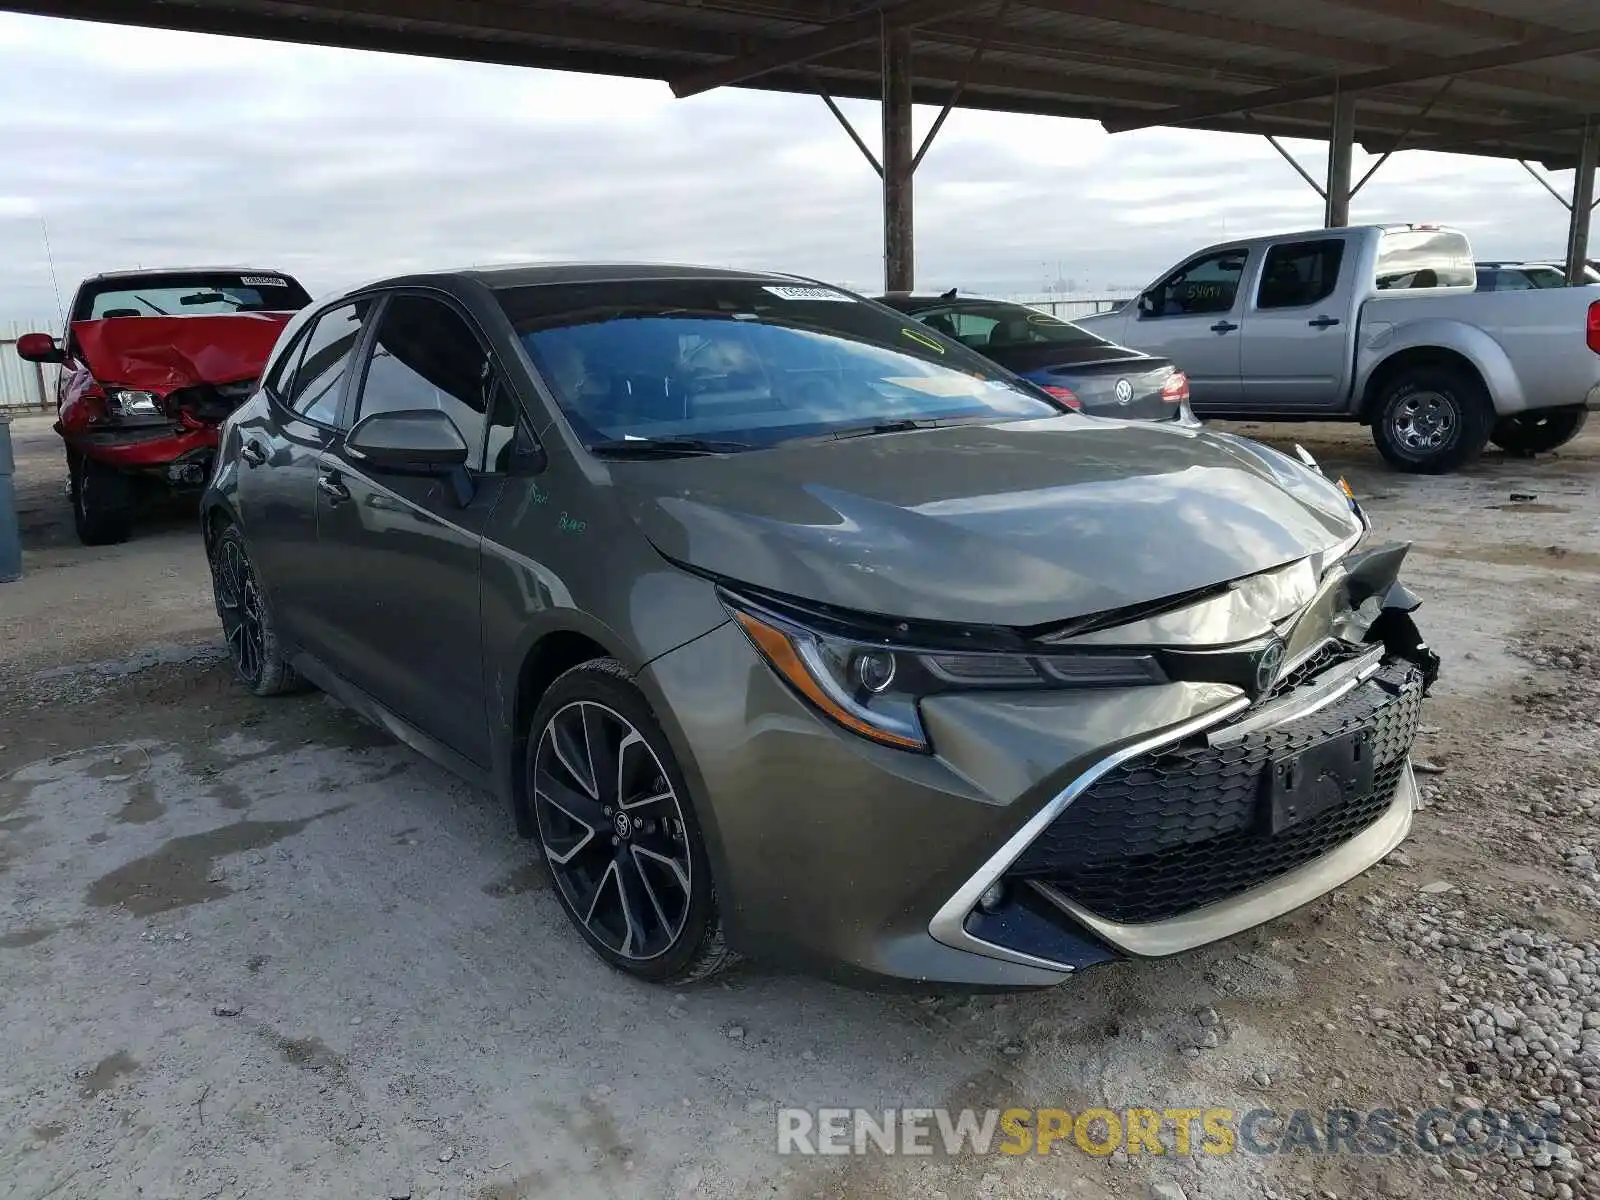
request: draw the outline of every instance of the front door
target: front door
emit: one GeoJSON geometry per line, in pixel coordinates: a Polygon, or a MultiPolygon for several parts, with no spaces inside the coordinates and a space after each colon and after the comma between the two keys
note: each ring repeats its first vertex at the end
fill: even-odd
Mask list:
{"type": "Polygon", "coordinates": [[[477,764],[488,765],[490,745],[483,681],[479,587],[481,534],[500,493],[503,476],[484,461],[486,406],[495,376],[484,342],[460,311],[432,296],[401,293],[391,296],[380,313],[363,382],[350,404],[350,427],[374,413],[437,409],[449,415],[474,453],[464,480],[388,473],[360,463],[345,454],[342,439],[327,447],[318,466],[318,532],[324,554],[341,562],[342,593],[330,609],[337,624],[334,668],[417,729],[477,764]]]}
{"type": "Polygon", "coordinates": [[[1197,410],[1229,408],[1238,402],[1241,392],[1241,336],[1245,323],[1240,285],[1247,265],[1247,251],[1241,247],[1209,252],[1187,262],[1141,296],[1129,317],[1128,344],[1142,351],[1170,359],[1189,376],[1192,406],[1197,410]]]}
{"type": "Polygon", "coordinates": [[[1242,405],[1263,410],[1319,412],[1344,406],[1353,363],[1353,266],[1342,235],[1275,244],[1267,250],[1242,334],[1242,405]]]}

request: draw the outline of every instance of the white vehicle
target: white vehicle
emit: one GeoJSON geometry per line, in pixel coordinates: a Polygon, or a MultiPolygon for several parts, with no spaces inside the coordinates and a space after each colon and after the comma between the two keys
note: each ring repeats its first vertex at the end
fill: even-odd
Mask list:
{"type": "Polygon", "coordinates": [[[1290,420],[1337,419],[1368,423],[1382,455],[1400,470],[1424,473],[1450,472],[1475,458],[1490,439],[1510,453],[1538,453],[1574,438],[1600,400],[1600,300],[1588,287],[1477,293],[1473,254],[1463,233],[1439,226],[1392,225],[1331,229],[1227,243],[1204,249],[1168,272],[1122,309],[1075,322],[1112,341],[1173,360],[1190,378],[1192,407],[1202,416],[1290,420]]]}

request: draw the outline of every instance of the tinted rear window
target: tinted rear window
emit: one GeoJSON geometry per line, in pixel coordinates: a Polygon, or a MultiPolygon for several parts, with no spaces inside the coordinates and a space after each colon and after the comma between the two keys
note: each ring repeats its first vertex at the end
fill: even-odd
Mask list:
{"type": "Polygon", "coordinates": [[[1454,286],[1475,286],[1477,277],[1469,243],[1463,234],[1450,229],[1394,229],[1385,231],[1381,236],[1376,269],[1376,287],[1381,290],[1454,286]]]}
{"type": "Polygon", "coordinates": [[[919,310],[914,314],[920,321],[978,351],[1044,344],[1060,346],[1085,347],[1107,344],[1101,338],[1055,316],[1027,306],[1010,302],[974,300],[956,302],[919,310]]]}

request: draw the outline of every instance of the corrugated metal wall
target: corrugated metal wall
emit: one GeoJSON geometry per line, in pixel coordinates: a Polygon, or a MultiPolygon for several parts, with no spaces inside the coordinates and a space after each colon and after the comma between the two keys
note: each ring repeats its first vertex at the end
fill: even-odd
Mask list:
{"type": "Polygon", "coordinates": [[[15,351],[15,339],[28,332],[55,332],[60,324],[56,318],[41,318],[33,320],[0,321],[0,409],[11,411],[53,406],[56,367],[52,366],[39,367],[18,358],[15,351]],[[43,397],[40,390],[41,372],[43,383],[43,397]]]}

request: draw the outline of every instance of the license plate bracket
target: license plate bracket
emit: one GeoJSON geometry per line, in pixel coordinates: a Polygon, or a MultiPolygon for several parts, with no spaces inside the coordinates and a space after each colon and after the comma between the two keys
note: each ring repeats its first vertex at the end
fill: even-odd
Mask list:
{"type": "Polygon", "coordinates": [[[1272,759],[1263,775],[1264,807],[1269,832],[1275,835],[1338,807],[1347,800],[1370,792],[1376,771],[1370,730],[1360,729],[1315,744],[1297,752],[1272,759]]]}

